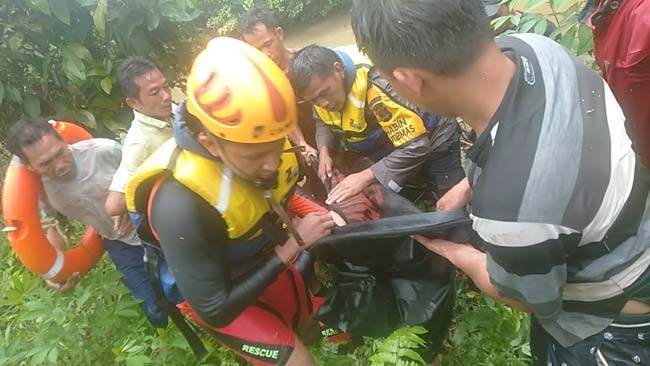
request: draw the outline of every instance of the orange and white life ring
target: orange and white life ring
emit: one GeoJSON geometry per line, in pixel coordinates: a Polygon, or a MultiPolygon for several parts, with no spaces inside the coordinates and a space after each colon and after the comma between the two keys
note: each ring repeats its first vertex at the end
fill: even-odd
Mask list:
{"type": "MultiPolygon", "coordinates": [[[[88,271],[101,257],[104,251],[104,244],[93,228],[89,226],[80,244],[70,250],[60,251],[54,248],[48,240],[42,227],[39,211],[39,194],[41,190],[41,181],[38,175],[22,164],[18,158],[14,157],[6,173],[3,190],[2,201],[3,216],[6,226],[4,230],[7,234],[12,247],[20,261],[32,272],[47,280],[59,282],[65,281],[71,274],[78,272],[82,274],[88,271]]],[[[92,138],[91,134],[84,129],[71,123],[50,121],[50,122],[68,144],[72,144],[79,141],[92,138]]]]}

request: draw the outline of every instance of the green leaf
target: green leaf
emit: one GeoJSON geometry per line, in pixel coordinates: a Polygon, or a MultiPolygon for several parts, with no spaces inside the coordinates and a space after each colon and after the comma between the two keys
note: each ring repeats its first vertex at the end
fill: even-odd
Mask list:
{"type": "Polygon", "coordinates": [[[54,15],[58,19],[62,22],[69,26],[70,24],[70,12],[68,6],[67,0],[50,0],[50,6],[54,15]]]}
{"type": "Polygon", "coordinates": [[[40,104],[40,100],[36,95],[32,94],[26,94],[23,101],[23,107],[25,112],[28,116],[33,118],[39,116],[41,112],[40,104]]]}
{"type": "Polygon", "coordinates": [[[124,310],[117,311],[116,314],[123,317],[128,318],[135,318],[139,317],[139,316],[138,312],[132,309],[122,309],[124,310]]]}
{"type": "Polygon", "coordinates": [[[30,0],[29,3],[36,9],[49,16],[51,15],[50,6],[48,2],[48,0],[30,0]]]}
{"type": "MultiPolygon", "coordinates": [[[[524,1],[522,0],[511,0],[508,4],[509,10],[514,10],[518,6],[520,2],[524,1]]],[[[502,0],[501,3],[504,3],[508,0],[502,0]]]]}
{"type": "Polygon", "coordinates": [[[22,103],[22,97],[18,89],[12,86],[10,86],[6,89],[8,101],[9,100],[16,103],[22,103]]]}
{"type": "Polygon", "coordinates": [[[534,32],[537,34],[543,35],[545,32],[547,28],[547,19],[543,17],[537,22],[536,26],[535,24],[534,32]]]}
{"type": "Polygon", "coordinates": [[[99,0],[95,9],[93,13],[93,18],[94,24],[99,33],[102,38],[106,38],[106,22],[107,4],[107,0],[99,0]]]}
{"type": "Polygon", "coordinates": [[[19,49],[23,42],[23,34],[21,33],[16,33],[10,37],[8,41],[8,45],[10,50],[15,51],[19,49]]]}
{"type": "Polygon", "coordinates": [[[110,78],[108,77],[107,77],[101,80],[101,87],[104,92],[109,95],[110,95],[112,87],[112,82],[110,78]]]}
{"type": "Polygon", "coordinates": [[[77,3],[83,7],[87,7],[93,5],[95,5],[97,2],[97,0],[76,0],[77,3]]]}
{"type": "Polygon", "coordinates": [[[140,366],[144,364],[148,364],[151,363],[151,359],[148,357],[144,355],[134,355],[136,356],[131,356],[126,359],[126,365],[129,366],[140,366]]]}
{"type": "Polygon", "coordinates": [[[4,85],[0,80],[0,105],[1,105],[4,98],[5,90],[4,85]]]}
{"type": "Polygon", "coordinates": [[[578,44],[576,53],[579,55],[585,54],[593,50],[593,36],[591,28],[587,26],[580,24],[578,32],[578,44]]]}
{"type": "Polygon", "coordinates": [[[505,23],[510,20],[511,16],[504,16],[494,19],[491,23],[491,24],[494,30],[498,29],[505,23]]]}
{"type": "Polygon", "coordinates": [[[55,347],[49,352],[47,357],[50,362],[55,363],[57,362],[58,356],[58,348],[55,347]]]}
{"type": "Polygon", "coordinates": [[[559,43],[570,49],[575,51],[574,48],[574,43],[577,32],[577,26],[571,26],[561,38],[559,43]]]}
{"type": "Polygon", "coordinates": [[[78,309],[80,309],[90,297],[91,295],[91,291],[88,289],[90,288],[85,288],[84,291],[81,296],[79,296],[76,302],[77,308],[78,309]]]}
{"type": "Polygon", "coordinates": [[[67,45],[66,48],[70,50],[75,56],[82,60],[92,60],[92,57],[90,53],[86,47],[79,43],[74,42],[67,45]]]}
{"type": "Polygon", "coordinates": [[[537,8],[543,4],[547,2],[547,0],[531,0],[533,1],[528,1],[528,3],[526,9],[528,11],[533,10],[537,8]]]}
{"type": "Polygon", "coordinates": [[[405,357],[411,360],[423,365],[427,363],[425,361],[418,353],[411,349],[400,349],[398,352],[398,356],[401,357],[405,357]]]}
{"type": "Polygon", "coordinates": [[[147,27],[149,31],[152,31],[159,27],[160,16],[157,14],[149,14],[147,17],[147,27]]]}
{"type": "Polygon", "coordinates": [[[94,115],[90,112],[82,109],[78,111],[77,115],[77,119],[81,122],[86,126],[94,129],[95,128],[97,127],[97,123],[94,115]]]}
{"type": "Polygon", "coordinates": [[[86,80],[85,67],[83,62],[73,51],[66,47],[63,51],[63,70],[65,74],[68,79],[73,81],[77,79],[82,80],[86,80]]]}
{"type": "Polygon", "coordinates": [[[521,16],[517,14],[511,16],[511,21],[514,26],[518,26],[521,20],[521,16]]]}
{"type": "Polygon", "coordinates": [[[398,359],[397,355],[396,355],[392,353],[388,353],[380,352],[382,353],[377,353],[371,356],[369,359],[372,363],[374,365],[379,364],[377,365],[387,364],[392,365],[396,364],[398,359]]]}
{"type": "Polygon", "coordinates": [[[527,19],[518,27],[517,31],[521,33],[526,33],[532,29],[533,27],[537,22],[537,20],[535,19],[527,19]]]}
{"type": "Polygon", "coordinates": [[[86,76],[89,77],[106,77],[108,74],[103,65],[97,65],[97,64],[87,69],[86,76]]]}
{"type": "Polygon", "coordinates": [[[33,364],[39,364],[43,363],[49,352],[50,351],[49,346],[41,346],[32,358],[31,360],[33,364]]]}

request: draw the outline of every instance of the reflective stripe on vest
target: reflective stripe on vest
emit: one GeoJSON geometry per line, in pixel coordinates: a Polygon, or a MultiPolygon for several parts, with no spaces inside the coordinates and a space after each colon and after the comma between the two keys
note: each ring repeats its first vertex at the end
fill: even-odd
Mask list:
{"type": "MultiPolygon", "coordinates": [[[[201,197],[219,212],[227,224],[229,239],[255,238],[261,234],[262,228],[253,233],[248,232],[258,225],[271,209],[264,196],[263,191],[252,183],[239,177],[219,161],[208,159],[187,150],[182,150],[178,156],[171,172],[174,178],[189,189],[201,197]]],[[[160,147],[136,172],[127,186],[126,193],[127,208],[142,214],[146,214],[146,207],[136,207],[136,202],[147,202],[141,198],[149,197],[150,189],[146,183],[168,170],[169,161],[176,146],[173,140],[160,147]]],[[[278,202],[282,202],[293,190],[299,175],[297,158],[293,152],[287,152],[282,154],[282,162],[278,169],[279,175],[277,187],[273,191],[273,196],[278,202]]],[[[288,139],[285,144],[285,148],[290,148],[288,139]]]]}

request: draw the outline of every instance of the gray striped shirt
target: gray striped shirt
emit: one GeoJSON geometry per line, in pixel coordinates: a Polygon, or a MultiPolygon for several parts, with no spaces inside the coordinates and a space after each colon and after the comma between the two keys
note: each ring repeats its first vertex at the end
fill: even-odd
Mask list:
{"type": "Polygon", "coordinates": [[[569,346],[602,330],[612,322],[628,299],[626,292],[647,269],[650,262],[650,216],[646,214],[648,202],[648,172],[638,163],[625,127],[625,118],[609,88],[599,76],[561,46],[547,38],[530,34],[500,37],[496,40],[503,52],[515,62],[517,71],[496,113],[470,153],[473,186],[472,217],[487,254],[489,278],[502,295],[527,304],[547,331],[563,346],[569,346]]]}

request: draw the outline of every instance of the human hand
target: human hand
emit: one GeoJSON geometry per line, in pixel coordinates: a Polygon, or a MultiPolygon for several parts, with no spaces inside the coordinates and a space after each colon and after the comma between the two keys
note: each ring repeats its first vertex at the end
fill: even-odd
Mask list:
{"type": "Polygon", "coordinates": [[[356,195],[373,182],[375,178],[374,175],[370,169],[366,169],[361,172],[349,175],[336,185],[329,194],[325,204],[330,205],[334,203],[339,203],[350,197],[356,195]]]}
{"type": "Polygon", "coordinates": [[[304,245],[300,246],[292,235],[282,246],[276,246],[275,251],[282,261],[286,264],[290,263],[299,253],[321,238],[330,234],[332,228],[335,224],[332,216],[328,213],[311,213],[300,219],[296,218],[293,223],[297,233],[302,238],[304,245]]]}
{"type": "Polygon", "coordinates": [[[118,234],[119,236],[123,236],[127,233],[133,228],[133,224],[127,212],[121,215],[112,217],[114,224],[114,229],[118,234]]]}
{"type": "Polygon", "coordinates": [[[300,146],[304,147],[301,153],[307,165],[309,166],[311,165],[311,161],[310,156],[318,156],[318,151],[314,148],[305,142],[303,142],[300,146]]]}
{"type": "Polygon", "coordinates": [[[53,225],[48,228],[46,236],[48,240],[52,245],[56,249],[60,251],[66,250],[65,249],[64,245],[68,243],[68,239],[67,238],[57,223],[57,224],[53,225]]]}
{"type": "Polygon", "coordinates": [[[312,213],[305,216],[301,219],[294,219],[294,225],[297,232],[301,237],[304,243],[304,248],[309,246],[323,237],[330,234],[332,228],[336,225],[332,216],[329,212],[327,213],[312,213]]]}
{"type": "Polygon", "coordinates": [[[68,290],[78,283],[80,277],[80,273],[75,272],[63,283],[53,281],[49,280],[45,280],[46,285],[50,288],[58,292],[64,292],[68,290]]]}
{"type": "Polygon", "coordinates": [[[414,235],[413,238],[430,251],[439,255],[443,257],[447,257],[449,249],[459,245],[448,240],[440,239],[430,239],[421,235],[414,235]]]}
{"type": "Polygon", "coordinates": [[[467,178],[464,178],[443,195],[438,201],[436,205],[436,211],[442,211],[455,210],[465,208],[472,196],[472,191],[471,187],[467,178]]]}
{"type": "Polygon", "coordinates": [[[332,174],[333,165],[333,161],[329,154],[327,147],[324,147],[320,149],[319,160],[318,175],[322,182],[325,182],[327,178],[331,178],[332,174]]]}

